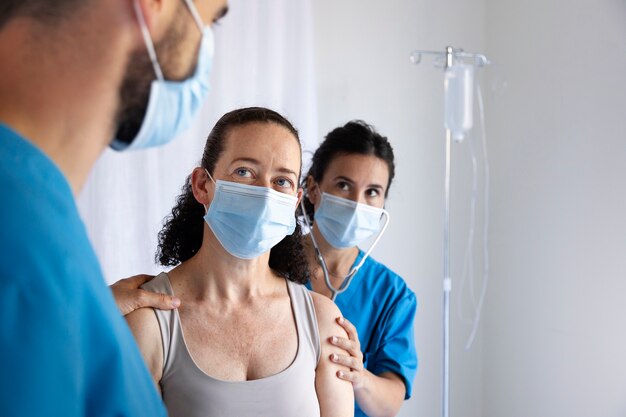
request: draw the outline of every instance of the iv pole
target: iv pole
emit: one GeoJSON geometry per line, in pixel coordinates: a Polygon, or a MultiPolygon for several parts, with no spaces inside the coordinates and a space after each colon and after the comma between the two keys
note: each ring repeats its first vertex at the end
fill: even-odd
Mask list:
{"type": "MultiPolygon", "coordinates": [[[[450,129],[446,128],[445,153],[444,200],[444,230],[443,243],[444,247],[443,258],[444,262],[443,269],[444,280],[443,281],[443,348],[444,352],[443,359],[442,416],[449,417],[449,358],[450,340],[449,336],[450,326],[449,318],[450,314],[450,294],[452,285],[450,275],[450,199],[451,153],[451,133],[450,129]]],[[[446,58],[444,71],[453,65],[453,48],[450,46],[446,46],[446,58]]]]}
{"type": "MultiPolygon", "coordinates": [[[[444,214],[443,237],[443,338],[443,361],[442,394],[442,417],[449,417],[449,394],[450,384],[449,380],[450,368],[450,295],[452,287],[452,281],[450,275],[450,201],[451,191],[450,187],[451,167],[451,145],[452,133],[449,128],[445,128],[446,139],[445,140],[445,164],[444,187],[444,214]]],[[[446,57],[443,66],[444,72],[453,66],[455,58],[460,59],[468,58],[474,60],[474,65],[481,67],[490,63],[484,55],[467,53],[460,49],[455,50],[452,46],[446,46],[445,52],[418,50],[412,52],[410,59],[415,64],[419,64],[421,60],[422,55],[427,54],[446,57]]]]}

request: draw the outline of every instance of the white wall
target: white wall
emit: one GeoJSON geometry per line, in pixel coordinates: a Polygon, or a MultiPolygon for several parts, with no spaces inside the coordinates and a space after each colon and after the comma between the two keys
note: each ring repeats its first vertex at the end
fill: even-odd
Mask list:
{"type": "Polygon", "coordinates": [[[492,220],[493,276],[485,318],[484,416],[490,417],[626,417],[626,185],[626,23],[626,3],[622,0],[573,1],[563,0],[536,1],[487,0],[487,49],[507,77],[509,86],[506,92],[492,102],[488,112],[493,166],[492,220]]]}
{"type": "MultiPolygon", "coordinates": [[[[391,214],[390,226],[373,255],[403,276],[417,295],[419,303],[416,320],[416,340],[420,366],[415,382],[413,398],[407,402],[401,412],[402,416],[436,416],[440,414],[441,370],[441,306],[444,143],[442,125],[442,103],[443,75],[428,62],[415,66],[409,63],[409,53],[416,48],[442,50],[448,44],[464,47],[468,50],[482,50],[484,46],[482,1],[446,0],[339,1],[314,0],[314,13],[318,97],[319,131],[322,135],[351,119],[360,118],[373,125],[391,140],[397,159],[396,181],[392,184],[387,206],[391,214]]],[[[452,407],[468,417],[481,415],[482,390],[480,380],[482,355],[480,338],[470,353],[461,352],[461,348],[468,331],[453,316],[453,325],[459,331],[453,347],[452,407]]],[[[467,147],[454,150],[460,154],[455,160],[458,166],[455,177],[457,213],[467,207],[467,147]]],[[[461,256],[466,232],[465,216],[456,215],[453,227],[465,229],[455,240],[453,255],[461,256]]],[[[453,269],[458,274],[461,266],[459,262],[453,269]]]]}
{"type": "MultiPolygon", "coordinates": [[[[508,87],[495,93],[486,90],[488,140],[492,171],[491,208],[491,280],[482,330],[472,352],[461,351],[469,330],[453,313],[452,416],[518,417],[626,417],[626,186],[626,2],[622,0],[532,0],[524,2],[509,0],[396,0],[384,2],[314,0],[320,130],[321,134],[352,118],[363,118],[389,137],[396,151],[398,169],[388,202],[393,221],[375,256],[404,276],[420,300],[416,323],[416,338],[420,362],[413,399],[406,404],[400,415],[436,416],[440,414],[440,386],[441,238],[443,186],[442,94],[441,75],[426,63],[416,67],[408,64],[408,53],[412,48],[440,49],[449,44],[471,51],[485,51],[497,64],[488,71],[490,81],[506,79],[508,87]]],[[[470,177],[467,142],[453,148],[453,276],[457,291],[466,234],[470,177]]]]}

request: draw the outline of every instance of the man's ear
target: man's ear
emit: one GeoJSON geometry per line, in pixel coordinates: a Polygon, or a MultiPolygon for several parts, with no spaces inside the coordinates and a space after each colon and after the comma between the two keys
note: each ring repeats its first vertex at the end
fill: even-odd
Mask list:
{"type": "Polygon", "coordinates": [[[143,19],[150,32],[151,32],[152,27],[154,19],[154,6],[152,0],[129,0],[132,4],[132,9],[134,12],[136,20],[143,19]]]}
{"type": "Polygon", "coordinates": [[[209,177],[205,169],[201,167],[196,167],[193,171],[191,175],[191,184],[192,192],[196,200],[201,204],[205,206],[209,205],[211,203],[214,193],[214,188],[215,186],[213,182],[209,177]]]}
{"type": "Polygon", "coordinates": [[[141,13],[149,32],[150,32],[153,43],[156,44],[160,41],[170,26],[175,15],[176,9],[178,4],[176,0],[131,0],[133,3],[133,7],[136,13],[141,13]]]}

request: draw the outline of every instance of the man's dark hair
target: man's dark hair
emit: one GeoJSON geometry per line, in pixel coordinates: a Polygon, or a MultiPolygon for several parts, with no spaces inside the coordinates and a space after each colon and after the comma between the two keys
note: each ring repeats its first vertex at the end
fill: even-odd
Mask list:
{"type": "Polygon", "coordinates": [[[2,30],[7,22],[16,17],[29,17],[44,23],[54,24],[59,22],[80,8],[85,6],[90,0],[0,0],[0,30],[2,30]]]}

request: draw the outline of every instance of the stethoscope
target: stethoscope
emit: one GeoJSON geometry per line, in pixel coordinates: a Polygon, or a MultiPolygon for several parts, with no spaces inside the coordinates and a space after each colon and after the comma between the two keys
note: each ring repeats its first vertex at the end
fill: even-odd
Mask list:
{"type": "Polygon", "coordinates": [[[305,223],[309,231],[314,247],[317,260],[322,268],[325,284],[331,292],[331,300],[335,301],[338,295],[346,291],[348,288],[353,278],[362,266],[382,236],[388,225],[390,216],[388,212],[383,209],[382,212],[385,217],[385,221],[373,243],[356,266],[352,267],[348,274],[344,278],[339,288],[335,288],[332,284],[330,280],[327,265],[322,255],[312,230],[311,223],[304,206],[304,196],[300,203],[301,209],[305,223]]]}

